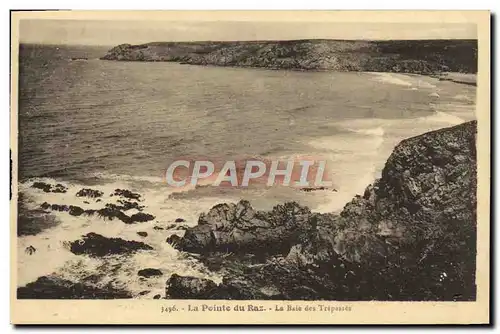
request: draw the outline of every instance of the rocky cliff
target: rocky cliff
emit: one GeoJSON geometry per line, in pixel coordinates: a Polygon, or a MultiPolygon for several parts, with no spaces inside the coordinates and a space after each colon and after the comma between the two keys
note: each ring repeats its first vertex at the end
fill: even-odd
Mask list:
{"type": "Polygon", "coordinates": [[[454,72],[477,73],[477,40],[422,40],[376,41],[318,40],[291,40],[287,41],[197,42],[163,42],[138,45],[122,44],[111,49],[100,59],[109,60],[134,61],[169,61],[187,64],[225,66],[304,70],[361,71],[419,73],[427,74],[439,72],[454,72]]]}
{"type": "Polygon", "coordinates": [[[225,273],[223,281],[220,285],[191,277],[175,276],[167,282],[166,295],[177,298],[249,299],[412,300],[475,300],[476,216],[476,121],[452,127],[431,132],[405,140],[395,147],[383,170],[381,178],[346,205],[339,215],[311,213],[308,209],[295,203],[280,205],[270,212],[255,211],[246,200],[236,204],[220,204],[201,216],[198,225],[187,230],[184,237],[169,240],[177,249],[200,254],[208,265],[225,273]],[[214,266],[214,259],[219,259],[219,263],[214,266]]]}

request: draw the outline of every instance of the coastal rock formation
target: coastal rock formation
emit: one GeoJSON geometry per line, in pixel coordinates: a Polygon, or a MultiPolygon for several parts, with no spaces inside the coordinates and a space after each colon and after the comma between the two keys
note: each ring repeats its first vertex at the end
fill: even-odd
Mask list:
{"type": "MultiPolygon", "coordinates": [[[[254,211],[248,202],[243,201],[237,204],[221,204],[200,216],[198,225],[187,230],[183,238],[174,241],[178,248],[207,255],[216,250],[239,253],[263,252],[279,255],[262,263],[233,270],[227,265],[223,281],[211,295],[224,299],[276,299],[393,300],[475,300],[476,214],[476,121],[431,132],[405,140],[398,144],[387,161],[380,179],[346,205],[339,215],[312,213],[294,203],[278,206],[268,213],[254,211]]],[[[192,298],[195,293],[185,292],[192,298]]]]}
{"type": "Polygon", "coordinates": [[[269,212],[260,212],[253,209],[248,201],[243,200],[236,204],[221,204],[214,207],[206,214],[201,214],[197,226],[187,229],[182,239],[175,244],[178,249],[194,253],[218,251],[225,252],[245,253],[286,254],[290,249],[290,242],[307,226],[310,213],[309,209],[300,206],[296,203],[287,203],[283,205],[278,205],[269,212]]]}
{"type": "Polygon", "coordinates": [[[137,193],[135,193],[129,190],[125,189],[115,189],[114,193],[109,196],[117,196],[124,197],[128,199],[132,199],[140,201],[141,195],[137,193]]]}
{"type": "Polygon", "coordinates": [[[124,61],[170,61],[185,64],[266,68],[275,69],[353,71],[397,72],[428,74],[442,72],[458,72],[477,73],[477,40],[414,40],[370,41],[326,40],[289,40],[285,41],[193,42],[159,42],[140,45],[122,44],[111,49],[100,59],[124,61]]]}
{"type": "Polygon", "coordinates": [[[32,188],[40,189],[44,191],[45,192],[62,193],[66,193],[68,188],[61,184],[52,185],[44,182],[34,182],[32,186],[32,188]]]}
{"type": "Polygon", "coordinates": [[[82,188],[84,189],[79,190],[76,195],[78,197],[84,197],[95,198],[102,197],[103,193],[102,191],[86,188],[82,188]]]}
{"type": "Polygon", "coordinates": [[[211,299],[212,294],[218,289],[218,285],[212,281],[207,279],[198,278],[190,276],[180,276],[174,273],[169,279],[166,284],[166,293],[170,298],[175,299],[211,299]]]}
{"type": "Polygon", "coordinates": [[[152,247],[142,242],[125,240],[120,238],[108,238],[92,232],[84,236],[79,240],[74,241],[70,243],[70,251],[78,256],[83,254],[96,257],[119,254],[129,254],[141,250],[152,250],[152,247]]]}
{"type": "MultiPolygon", "coordinates": [[[[55,204],[50,204],[44,201],[40,207],[46,210],[50,209],[54,211],[67,212],[71,215],[75,216],[79,216],[83,215],[92,216],[96,214],[100,217],[104,219],[112,220],[116,218],[127,224],[132,224],[154,220],[155,216],[147,213],[139,212],[129,216],[120,210],[133,208],[135,209],[142,210],[143,206],[129,205],[124,206],[107,203],[104,208],[98,210],[90,209],[85,210],[80,207],[71,205],[71,206],[55,204]]],[[[124,203],[131,203],[125,201],[124,203]]],[[[135,201],[134,204],[138,204],[135,201]]]]}
{"type": "Polygon", "coordinates": [[[145,268],[147,269],[142,269],[138,271],[138,276],[149,278],[149,277],[158,276],[162,276],[163,274],[161,270],[152,268],[145,268]]]}
{"type": "Polygon", "coordinates": [[[38,278],[35,282],[29,283],[26,286],[17,288],[17,298],[20,299],[121,299],[132,298],[132,295],[126,291],[118,290],[112,287],[109,287],[102,289],[83,284],[79,282],[77,283],[54,276],[43,276],[38,278]]]}

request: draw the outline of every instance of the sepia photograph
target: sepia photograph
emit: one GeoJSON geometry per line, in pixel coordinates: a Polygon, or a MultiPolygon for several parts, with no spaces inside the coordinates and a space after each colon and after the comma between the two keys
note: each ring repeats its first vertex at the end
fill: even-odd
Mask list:
{"type": "MultiPolygon", "coordinates": [[[[46,321],[68,323],[119,305],[121,310],[82,321],[104,323],[128,322],[123,309],[137,305],[134,323],[227,323],[268,322],[283,316],[281,323],[304,323],[312,313],[320,323],[354,322],[367,316],[370,301],[403,313],[404,307],[426,309],[426,317],[408,310],[396,323],[408,323],[410,312],[418,323],[488,322],[489,284],[489,13],[361,12],[107,12],[12,12],[11,206],[12,304],[40,307],[40,314],[13,313],[14,322],[46,321]],[[439,319],[440,305],[449,314],[439,319]]],[[[373,310],[368,323],[382,321],[373,310]]]]}

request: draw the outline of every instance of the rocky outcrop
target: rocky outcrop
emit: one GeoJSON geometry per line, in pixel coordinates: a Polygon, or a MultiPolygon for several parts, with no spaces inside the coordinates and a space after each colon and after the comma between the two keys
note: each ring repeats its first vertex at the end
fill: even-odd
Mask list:
{"type": "Polygon", "coordinates": [[[308,225],[309,209],[302,207],[295,203],[288,203],[276,206],[271,212],[260,212],[253,209],[248,201],[243,200],[236,204],[221,204],[214,207],[206,214],[201,214],[197,226],[187,229],[182,239],[175,243],[176,248],[187,252],[202,253],[218,251],[222,252],[245,253],[286,254],[290,249],[291,243],[302,231],[308,225]]]}
{"type": "MultiPolygon", "coordinates": [[[[232,269],[227,264],[224,280],[211,295],[223,299],[276,299],[391,300],[475,300],[476,236],[476,121],[431,132],[402,141],[394,150],[383,169],[381,178],[346,205],[339,215],[312,213],[294,203],[279,206],[268,213],[254,211],[248,202],[218,205],[200,217],[198,225],[187,230],[183,238],[168,240],[181,249],[206,255],[218,251],[238,253],[265,253],[277,255],[260,264],[232,269]]],[[[192,297],[194,292],[185,292],[192,297]]]]}
{"type": "Polygon", "coordinates": [[[34,188],[42,190],[45,192],[62,193],[66,193],[68,188],[61,184],[52,185],[44,182],[35,182],[32,184],[32,188],[34,188]]]}
{"type": "Polygon", "coordinates": [[[84,189],[79,190],[76,195],[78,197],[84,197],[95,198],[102,197],[103,193],[102,191],[86,188],[82,188],[84,189]]]}
{"type": "Polygon", "coordinates": [[[95,257],[101,257],[109,255],[124,254],[130,254],[142,250],[152,250],[152,247],[142,242],[125,240],[120,238],[108,238],[96,233],[89,233],[78,240],[74,241],[70,243],[70,251],[77,255],[83,255],[83,254],[95,257]]]}
{"type": "Polygon", "coordinates": [[[163,274],[161,270],[153,268],[145,268],[147,269],[142,269],[138,271],[138,276],[144,277],[147,278],[157,276],[162,276],[163,274]]]}
{"type": "Polygon", "coordinates": [[[55,204],[50,204],[46,202],[42,203],[40,207],[46,210],[50,209],[54,211],[67,212],[71,215],[76,216],[84,215],[89,216],[97,215],[106,220],[113,220],[116,218],[127,224],[132,224],[150,221],[156,218],[155,216],[143,212],[139,212],[129,216],[120,210],[133,208],[135,209],[142,210],[143,206],[137,206],[136,202],[132,202],[136,205],[132,205],[128,202],[125,201],[121,203],[129,203],[124,206],[107,203],[104,208],[98,210],[90,209],[85,210],[80,207],[71,205],[71,206],[55,204]]]}
{"type": "Polygon", "coordinates": [[[135,193],[129,190],[125,189],[115,189],[115,191],[109,196],[118,196],[123,197],[128,199],[132,199],[140,201],[141,199],[141,195],[137,193],[135,193]]]}
{"type": "Polygon", "coordinates": [[[198,278],[190,276],[180,276],[174,273],[167,282],[166,285],[166,295],[173,299],[211,299],[212,295],[217,291],[218,285],[212,281],[205,279],[198,278]]]}
{"type": "Polygon", "coordinates": [[[290,40],[288,41],[190,42],[163,42],[138,45],[122,44],[111,49],[100,59],[126,61],[170,61],[185,64],[268,68],[275,69],[350,71],[364,71],[418,73],[428,74],[440,72],[458,72],[477,73],[477,40],[420,40],[366,41],[331,40],[290,40]]]}
{"type": "Polygon", "coordinates": [[[20,299],[119,299],[132,298],[132,296],[129,292],[116,289],[112,287],[102,288],[98,288],[78,282],[77,283],[54,276],[41,276],[34,282],[28,283],[26,286],[17,288],[17,298],[20,299]]]}

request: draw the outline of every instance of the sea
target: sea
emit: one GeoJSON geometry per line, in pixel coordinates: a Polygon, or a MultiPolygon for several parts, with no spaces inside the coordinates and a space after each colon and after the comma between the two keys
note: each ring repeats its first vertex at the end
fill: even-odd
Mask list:
{"type": "Polygon", "coordinates": [[[169,226],[179,217],[188,226],[196,225],[199,215],[219,203],[234,203],[246,198],[257,210],[268,210],[280,203],[295,201],[317,212],[339,212],[350,199],[379,177],[385,162],[396,145],[405,138],[475,119],[476,87],[419,75],[388,73],[340,72],[315,72],[189,65],[163,62],[123,62],[99,60],[112,47],[44,45],[21,45],[19,57],[19,130],[18,139],[19,215],[32,226],[31,232],[20,234],[17,239],[17,285],[23,286],[45,275],[53,275],[75,282],[86,282],[97,287],[111,286],[129,291],[137,298],[151,299],[156,294],[164,295],[165,282],[171,274],[188,275],[221,281],[220,274],[209,270],[193,256],[176,250],[164,241],[172,234],[182,235],[183,231],[174,229],[156,230],[154,226],[169,226]],[[306,192],[296,188],[283,186],[226,187],[200,186],[177,189],[165,183],[164,173],[171,162],[184,157],[195,159],[208,157],[222,161],[253,157],[269,160],[301,159],[304,155],[327,159],[333,187],[306,192]],[[116,197],[108,196],[116,189],[128,189],[141,194],[144,211],[155,216],[152,222],[125,224],[118,220],[108,221],[98,217],[72,216],[65,212],[45,212],[40,210],[41,203],[76,205],[86,209],[100,209],[107,203],[116,203],[116,197]],[[67,244],[92,231],[107,237],[143,241],[155,249],[130,255],[96,258],[70,253],[67,244]],[[67,193],[46,193],[30,186],[37,181],[66,185],[67,193]],[[74,195],[82,188],[98,189],[104,193],[101,203],[74,195]],[[165,275],[146,279],[137,275],[138,269],[159,268],[165,275]],[[32,254],[24,251],[31,245],[38,251],[32,254]],[[148,237],[138,236],[136,232],[148,232],[148,237]]]}

